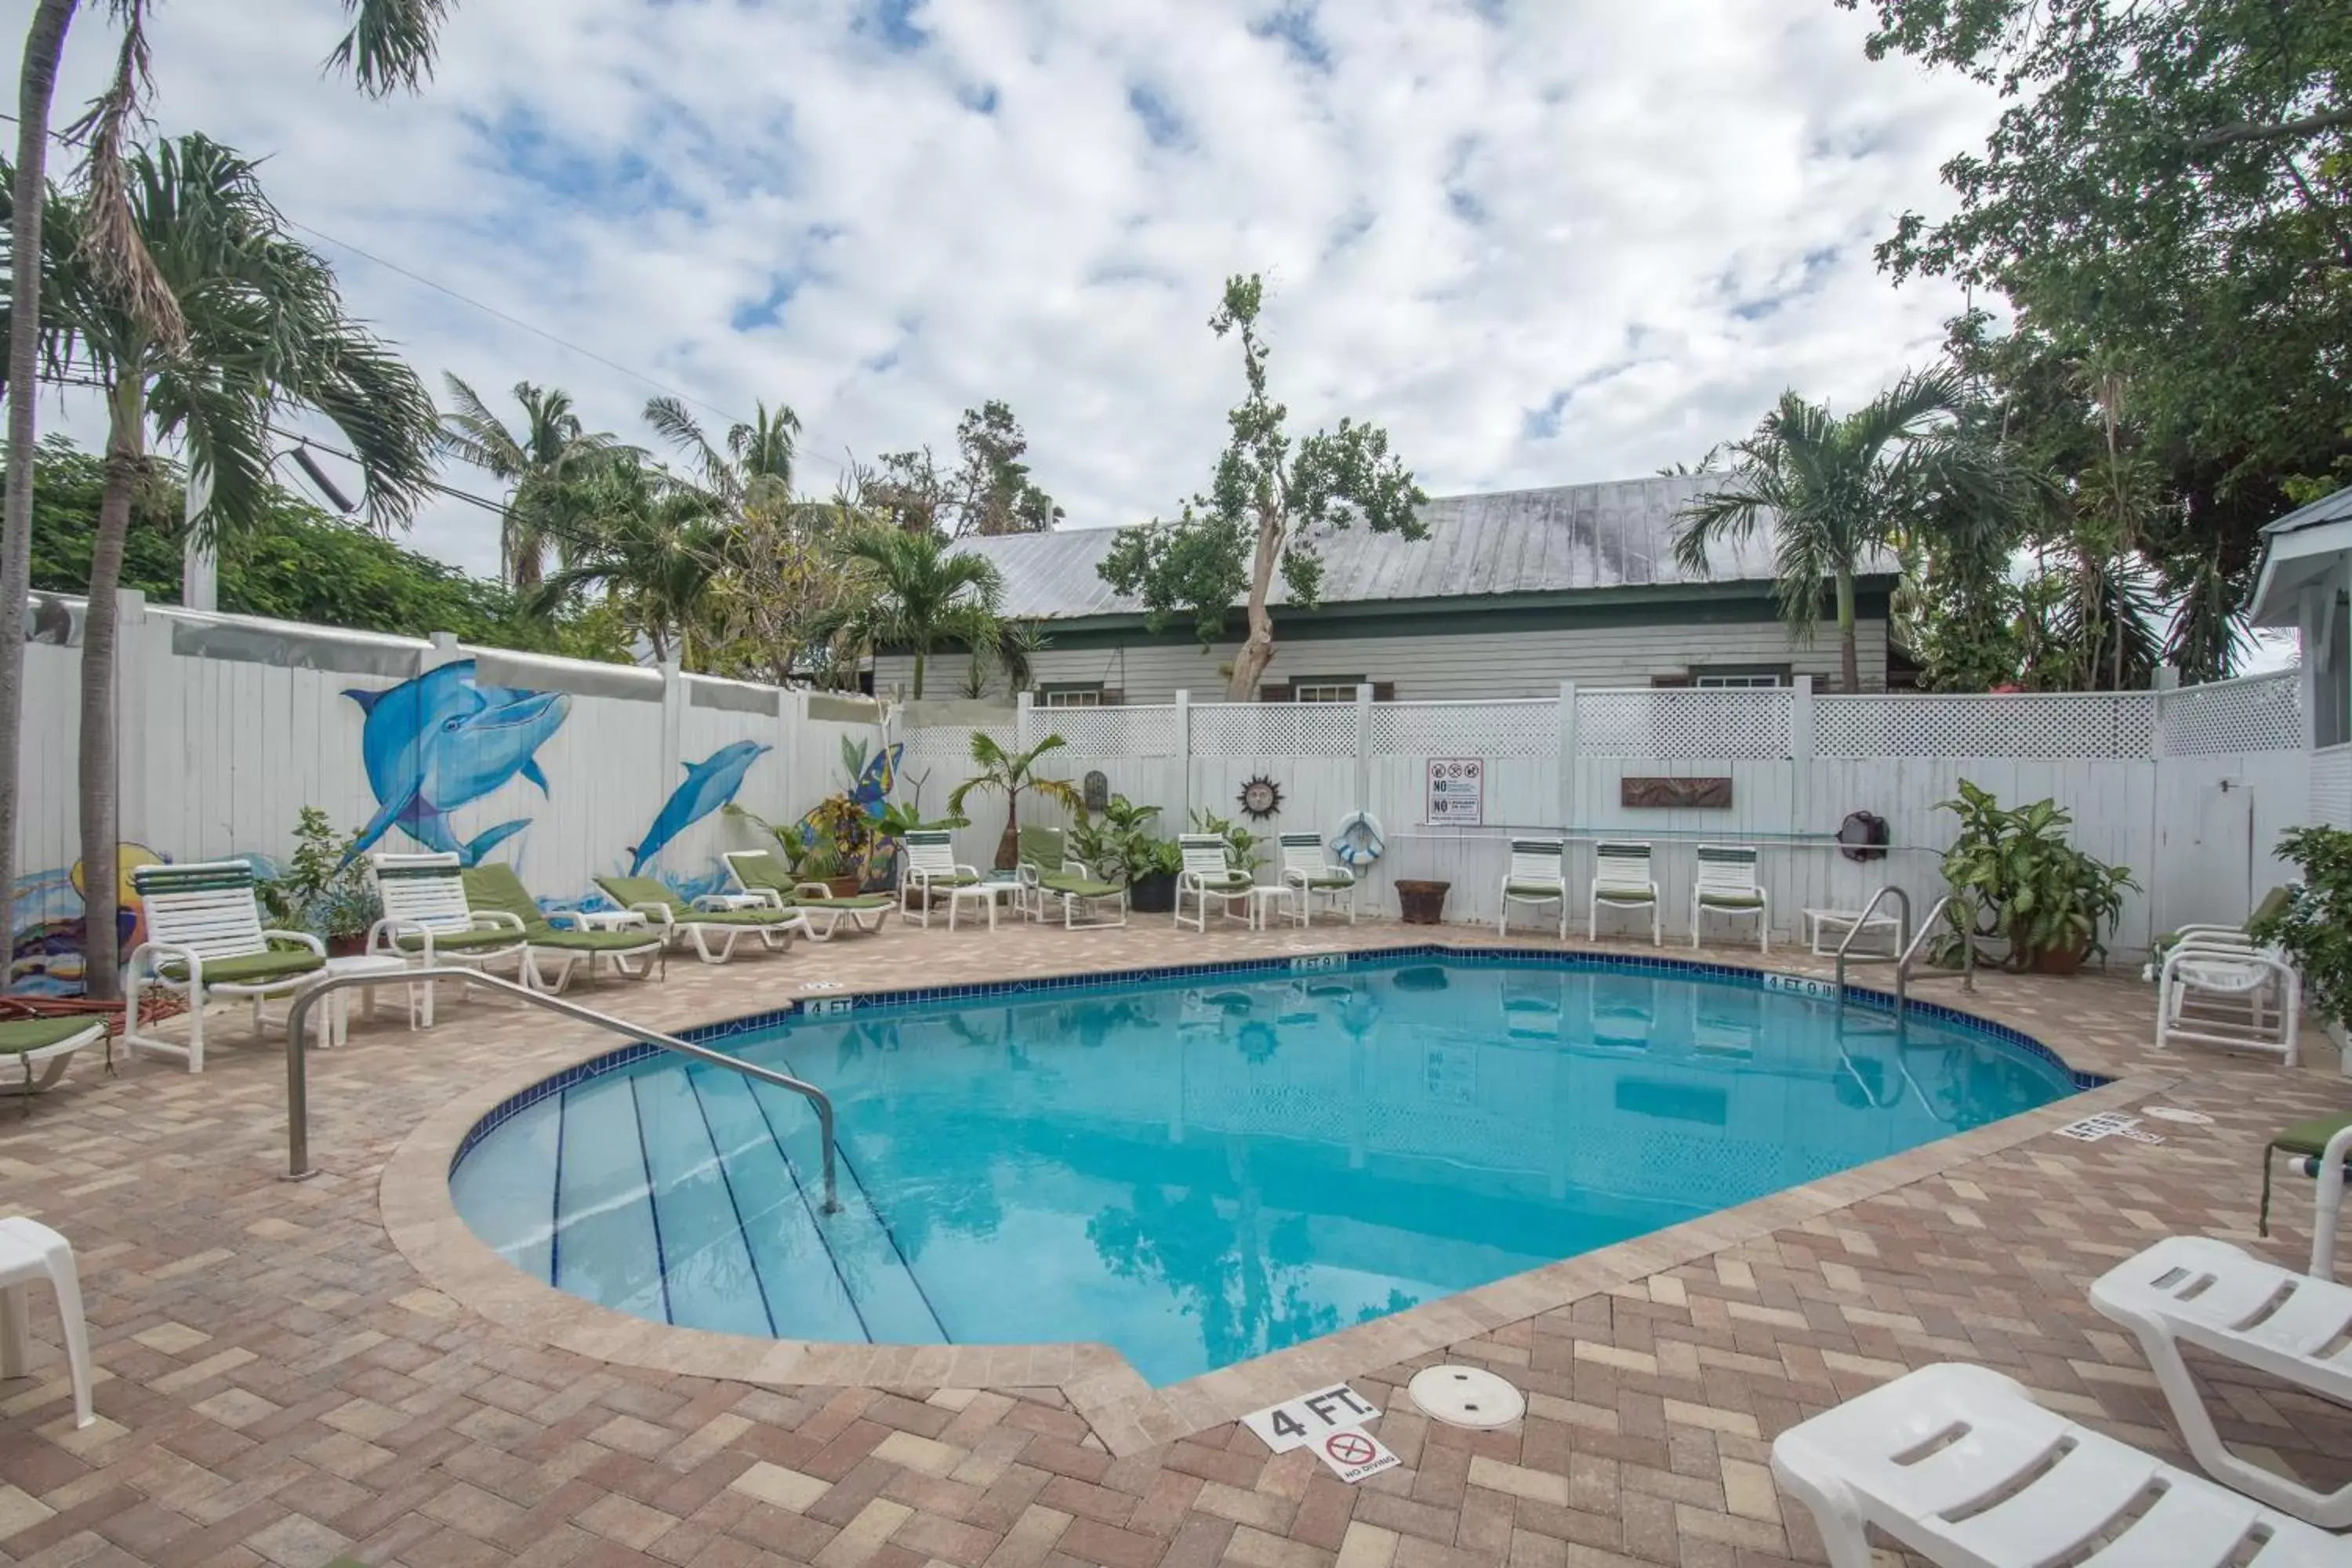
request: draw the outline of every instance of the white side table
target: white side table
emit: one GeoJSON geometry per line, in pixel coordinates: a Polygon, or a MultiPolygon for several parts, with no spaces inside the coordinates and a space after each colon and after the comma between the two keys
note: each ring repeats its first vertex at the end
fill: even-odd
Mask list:
{"type": "MultiPolygon", "coordinates": [[[[1864,924],[1861,910],[1808,908],[1802,911],[1807,923],[1809,945],[1813,955],[1826,957],[1834,956],[1837,947],[1858,924],[1864,924]]],[[[1864,940],[1870,932],[1884,931],[1893,934],[1896,942],[1900,942],[1900,925],[1895,916],[1873,914],[1864,926],[1864,940]]],[[[1889,956],[1873,952],[1873,956],[1889,956]]]]}
{"type": "Polygon", "coordinates": [[[416,983],[410,979],[412,965],[407,959],[391,955],[356,955],[329,959],[318,974],[321,980],[359,975],[373,977],[374,983],[330,992],[323,1000],[324,1016],[320,1020],[319,1044],[325,1048],[340,1047],[347,1043],[350,997],[353,990],[365,991],[365,1016],[372,1020],[375,1016],[377,990],[380,984],[405,984],[409,991],[409,1022],[412,1031],[416,1026],[415,994],[416,983]]]}
{"type": "Polygon", "coordinates": [[[724,911],[735,911],[772,908],[766,895],[760,893],[713,893],[701,896],[695,900],[696,907],[702,910],[724,911]]]}
{"type": "Polygon", "coordinates": [[[1303,906],[1295,888],[1288,884],[1256,884],[1251,889],[1248,927],[1264,931],[1269,929],[1273,909],[1278,903],[1286,905],[1286,918],[1297,924],[1303,906]]]}
{"type": "Polygon", "coordinates": [[[642,928],[650,929],[644,912],[632,910],[564,910],[564,918],[580,922],[576,929],[595,931],[629,931],[642,928]]]}
{"type": "Polygon", "coordinates": [[[1018,900],[1023,885],[1016,879],[1006,879],[961,884],[950,888],[949,929],[952,932],[956,929],[959,911],[966,900],[978,900],[986,905],[989,930],[997,930],[999,905],[1007,899],[1018,900]]]}

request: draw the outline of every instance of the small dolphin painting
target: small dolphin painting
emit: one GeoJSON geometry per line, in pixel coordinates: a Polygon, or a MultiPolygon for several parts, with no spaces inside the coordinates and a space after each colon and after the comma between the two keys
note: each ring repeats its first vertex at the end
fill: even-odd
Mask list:
{"type": "Polygon", "coordinates": [[[492,848],[529,826],[529,818],[505,822],[460,843],[450,826],[450,815],[520,775],[547,793],[548,781],[535,761],[536,751],[561,727],[569,710],[567,694],[476,685],[474,660],[446,664],[386,690],[345,689],[366,715],[362,737],[363,765],[380,806],[344,856],[345,864],[373,846],[394,825],[432,850],[458,853],[464,865],[474,866],[492,848]]]}
{"type": "Polygon", "coordinates": [[[630,847],[634,858],[629,875],[636,876],[662,847],[695,823],[732,801],[754,760],[772,747],[744,740],[724,746],[699,763],[687,764],[687,777],[668,797],[641,841],[630,847]]]}

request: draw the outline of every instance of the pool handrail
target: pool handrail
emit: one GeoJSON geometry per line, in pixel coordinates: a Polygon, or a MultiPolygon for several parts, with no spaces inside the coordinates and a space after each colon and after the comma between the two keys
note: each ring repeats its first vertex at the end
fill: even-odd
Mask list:
{"type": "Polygon", "coordinates": [[[306,1048],[310,1011],[316,1001],[329,993],[356,986],[428,983],[449,978],[501,992],[526,1003],[678,1055],[742,1074],[809,1099],[819,1121],[825,1214],[839,1213],[835,1168],[835,1112],[830,1098],[814,1085],[742,1058],[656,1031],[477,969],[438,965],[407,970],[399,974],[373,973],[327,975],[303,987],[292,1003],[287,1020],[289,1149],[287,1180],[302,1180],[317,1173],[309,1159],[306,1048]]]}

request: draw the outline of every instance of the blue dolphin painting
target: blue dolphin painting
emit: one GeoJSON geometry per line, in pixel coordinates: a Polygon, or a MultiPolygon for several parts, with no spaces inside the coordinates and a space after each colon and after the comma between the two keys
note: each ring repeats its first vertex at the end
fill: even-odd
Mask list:
{"type": "Polygon", "coordinates": [[[394,825],[436,851],[455,851],[467,867],[528,825],[529,819],[502,823],[461,844],[449,826],[449,815],[520,775],[546,793],[549,784],[535,761],[535,752],[560,728],[569,711],[566,694],[476,685],[473,660],[446,664],[386,690],[345,689],[366,715],[362,738],[363,763],[379,807],[344,858],[344,864],[372,847],[394,825]]]}
{"type": "Polygon", "coordinates": [[[687,777],[668,797],[639,844],[630,847],[634,858],[629,875],[635,876],[664,846],[692,825],[733,800],[754,760],[772,747],[744,740],[724,746],[699,763],[687,764],[687,777]]]}

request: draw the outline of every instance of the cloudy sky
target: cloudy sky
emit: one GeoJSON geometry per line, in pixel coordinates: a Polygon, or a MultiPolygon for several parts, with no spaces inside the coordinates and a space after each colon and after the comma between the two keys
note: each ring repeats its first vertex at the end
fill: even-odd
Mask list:
{"type": "MultiPolygon", "coordinates": [[[[1036,474],[1080,526],[1132,522],[1168,510],[1205,479],[1241,379],[1234,353],[1204,326],[1228,272],[1265,272],[1276,388],[1301,422],[1379,421],[1433,494],[1639,476],[1743,431],[1785,385],[1848,404],[1933,353],[1958,294],[1933,285],[1891,289],[1869,252],[1906,206],[1941,208],[1937,165],[1981,140],[1992,106],[1967,84],[1862,58],[1862,19],[1820,0],[453,0],[439,72],[424,95],[373,104],[319,69],[341,20],[334,0],[163,0],[154,32],[159,130],[202,130],[260,157],[270,193],[338,264],[348,299],[435,383],[448,369],[494,395],[521,378],[571,388],[593,423],[639,439],[645,397],[674,388],[721,427],[761,400],[790,403],[807,425],[804,485],[829,490],[844,456],[950,440],[960,409],[1001,396],[1027,425],[1036,474]],[[575,353],[417,280],[423,279],[592,352],[575,353]]],[[[492,519],[452,503],[418,520],[416,543],[478,572],[495,570],[492,519]]],[[[59,119],[98,86],[113,42],[100,8],[86,5],[68,52],[59,119]]],[[[28,0],[0,0],[11,37],[21,37],[28,0]]],[[[88,437],[91,411],[68,404],[63,426],[88,437]]]]}

